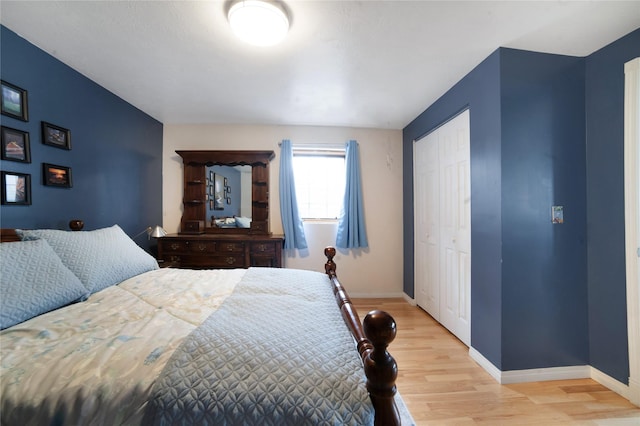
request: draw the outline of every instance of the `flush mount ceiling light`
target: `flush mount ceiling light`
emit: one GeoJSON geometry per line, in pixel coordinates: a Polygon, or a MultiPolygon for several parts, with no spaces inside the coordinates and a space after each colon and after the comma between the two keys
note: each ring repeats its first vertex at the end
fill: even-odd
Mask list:
{"type": "Polygon", "coordinates": [[[269,0],[241,0],[232,2],[228,12],[228,19],[232,29],[239,38],[251,44],[259,46],[268,46],[273,45],[281,41],[287,34],[289,27],[289,19],[285,9],[280,2],[269,0]]]}

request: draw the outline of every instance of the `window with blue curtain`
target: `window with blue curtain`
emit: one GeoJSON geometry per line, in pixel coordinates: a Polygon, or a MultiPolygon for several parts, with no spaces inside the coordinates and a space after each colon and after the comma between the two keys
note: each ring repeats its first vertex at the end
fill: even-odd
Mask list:
{"type": "Polygon", "coordinates": [[[296,193],[293,165],[293,152],[292,145],[290,140],[284,139],[281,144],[280,166],[279,179],[280,202],[281,218],[285,237],[284,246],[284,250],[303,249],[307,249],[307,244],[302,221],[299,214],[296,193]]]}
{"type": "Polygon", "coordinates": [[[336,241],[337,248],[364,248],[368,247],[368,242],[366,232],[361,185],[361,169],[360,165],[358,143],[354,140],[350,140],[346,146],[346,176],[344,200],[338,226],[336,241]]]}

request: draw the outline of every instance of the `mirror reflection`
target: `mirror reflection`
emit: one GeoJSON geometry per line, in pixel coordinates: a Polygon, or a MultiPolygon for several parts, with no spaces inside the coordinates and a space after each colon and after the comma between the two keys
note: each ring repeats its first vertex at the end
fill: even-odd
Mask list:
{"type": "Polygon", "coordinates": [[[250,228],[252,209],[252,169],[250,165],[228,166],[215,165],[206,167],[207,185],[207,203],[206,210],[207,216],[206,227],[223,228],[250,228]]]}

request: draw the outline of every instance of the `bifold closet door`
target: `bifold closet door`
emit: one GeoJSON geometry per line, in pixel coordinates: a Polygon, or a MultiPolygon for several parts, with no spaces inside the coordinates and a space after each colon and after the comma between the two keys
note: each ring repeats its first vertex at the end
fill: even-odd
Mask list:
{"type": "Polygon", "coordinates": [[[469,114],[467,110],[414,143],[415,257],[415,294],[417,304],[425,310],[466,344],[470,345],[470,190],[470,159],[469,114]]]}

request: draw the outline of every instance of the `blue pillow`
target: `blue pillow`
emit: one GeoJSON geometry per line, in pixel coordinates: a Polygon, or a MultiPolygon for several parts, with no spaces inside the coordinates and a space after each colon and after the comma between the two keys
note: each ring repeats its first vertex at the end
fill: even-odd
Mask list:
{"type": "Polygon", "coordinates": [[[238,228],[250,228],[251,218],[245,217],[236,217],[236,223],[238,228]]]}
{"type": "Polygon", "coordinates": [[[89,292],[93,293],[121,282],[136,275],[159,268],[155,258],[148,254],[126,235],[118,225],[93,231],[28,230],[16,230],[23,240],[38,239],[45,239],[61,259],[64,265],[76,275],[89,292]]]}
{"type": "Polygon", "coordinates": [[[87,296],[88,292],[78,278],[67,268],[63,264],[61,260],[45,240],[28,241],[4,243],[0,244],[0,263],[1,267],[0,286],[0,328],[4,329],[46,312],[59,308],[87,296]]]}

